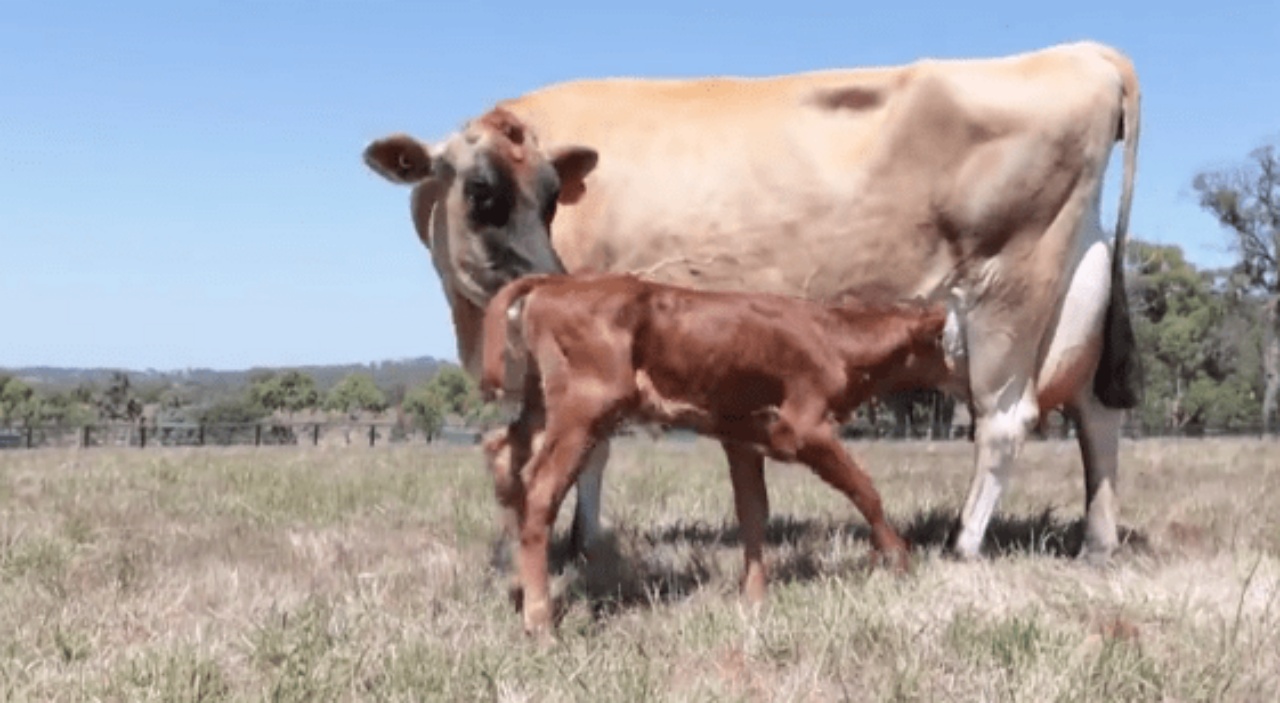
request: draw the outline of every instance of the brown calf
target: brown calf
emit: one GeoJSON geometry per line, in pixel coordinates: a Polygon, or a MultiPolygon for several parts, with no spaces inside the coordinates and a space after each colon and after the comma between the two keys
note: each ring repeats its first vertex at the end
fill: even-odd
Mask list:
{"type": "Polygon", "coordinates": [[[885,519],[879,496],[870,479],[847,454],[837,437],[837,427],[860,403],[877,394],[938,384],[950,371],[941,340],[946,314],[945,306],[908,303],[873,305],[857,302],[823,304],[786,296],[703,291],[652,282],[624,274],[527,276],[504,286],[489,304],[485,317],[482,390],[491,398],[503,390],[509,327],[514,326],[528,355],[523,418],[513,425],[508,437],[529,437],[528,417],[546,420],[540,445],[512,455],[510,466],[494,466],[496,495],[517,523],[520,545],[517,561],[526,631],[547,633],[551,621],[547,567],[548,532],[560,505],[594,445],[625,420],[685,427],[720,440],[730,460],[735,503],[745,553],[744,594],[751,603],[763,600],[767,588],[762,553],[768,506],[762,470],[764,457],[805,464],[852,501],[871,526],[873,547],[900,569],[905,567],[907,546],[885,519]]]}

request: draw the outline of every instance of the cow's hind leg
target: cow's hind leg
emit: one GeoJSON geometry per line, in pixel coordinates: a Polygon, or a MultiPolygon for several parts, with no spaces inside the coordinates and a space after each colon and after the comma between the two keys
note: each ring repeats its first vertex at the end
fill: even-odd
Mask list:
{"type": "Polygon", "coordinates": [[[1080,556],[1093,562],[1106,562],[1118,545],[1117,515],[1118,501],[1116,484],[1120,435],[1124,411],[1106,407],[1097,399],[1091,389],[1087,389],[1066,409],[1078,425],[1078,440],[1084,464],[1086,497],[1085,535],[1080,556]]]}
{"type": "Polygon", "coordinates": [[[764,478],[764,458],[759,452],[746,446],[726,441],[723,446],[728,459],[734,495],[735,506],[744,553],[744,569],[742,581],[742,592],[748,603],[759,604],[765,599],[767,588],[767,574],[763,560],[763,547],[769,512],[767,489],[764,478]]]}
{"type": "Polygon", "coordinates": [[[854,461],[838,440],[830,423],[824,423],[820,427],[804,436],[796,458],[809,466],[827,483],[848,497],[870,525],[873,545],[880,556],[888,559],[896,570],[906,570],[908,546],[887,521],[884,514],[880,496],[871,479],[854,461]]]}
{"type": "Polygon", "coordinates": [[[571,546],[574,554],[590,559],[601,532],[600,517],[604,470],[609,457],[609,441],[603,438],[593,448],[576,483],[576,505],[571,533],[571,546]]]}

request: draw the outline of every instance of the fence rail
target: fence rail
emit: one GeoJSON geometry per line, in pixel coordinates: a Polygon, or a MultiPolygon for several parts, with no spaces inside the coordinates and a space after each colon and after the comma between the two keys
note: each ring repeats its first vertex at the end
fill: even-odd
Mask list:
{"type": "MultiPolygon", "coordinates": [[[[261,422],[257,423],[161,424],[104,423],[79,426],[32,426],[0,427],[0,450],[49,447],[123,447],[238,446],[328,446],[396,444],[432,442],[459,445],[471,445],[480,442],[481,430],[447,426],[431,437],[392,422],[261,422]]],[[[847,427],[842,436],[849,440],[909,441],[913,440],[964,441],[970,439],[971,429],[966,423],[945,426],[881,427],[847,427]]],[[[1261,427],[1149,429],[1130,424],[1122,429],[1122,436],[1129,439],[1176,437],[1265,437],[1269,434],[1261,427]]],[[[1031,440],[1075,438],[1074,429],[1071,424],[1062,424],[1032,435],[1031,440]]],[[[673,429],[664,435],[675,441],[692,439],[694,434],[673,429]]],[[[625,427],[619,434],[648,434],[645,430],[625,427]]],[[[1269,436],[1280,440],[1280,434],[1273,427],[1269,436]]]]}
{"type": "Polygon", "coordinates": [[[55,447],[122,447],[231,446],[344,445],[365,444],[371,447],[381,444],[416,442],[441,442],[451,444],[476,444],[481,433],[474,429],[447,427],[430,437],[394,423],[384,422],[350,423],[318,422],[295,423],[287,422],[262,422],[258,423],[160,424],[107,423],[78,426],[25,426],[0,428],[0,449],[55,447]]]}

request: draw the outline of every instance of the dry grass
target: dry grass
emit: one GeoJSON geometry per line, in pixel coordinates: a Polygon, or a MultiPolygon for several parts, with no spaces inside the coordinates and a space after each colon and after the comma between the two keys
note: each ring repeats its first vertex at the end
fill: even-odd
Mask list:
{"type": "Polygon", "coordinates": [[[945,532],[967,485],[972,447],[967,444],[860,444],[853,447],[876,479],[892,518],[918,545],[913,574],[902,579],[862,567],[868,548],[864,524],[851,507],[802,468],[773,465],[768,470],[774,515],[767,556],[772,570],[770,605],[758,615],[744,612],[735,595],[740,562],[727,473],[714,444],[658,444],[637,440],[618,444],[606,483],[605,511],[614,530],[610,568],[580,575],[571,564],[557,582],[567,604],[558,647],[543,650],[527,643],[505,597],[505,575],[492,565],[493,506],[477,449],[52,450],[0,453],[0,698],[7,701],[140,700],[923,700],[1271,700],[1280,686],[1280,447],[1256,441],[1152,441],[1123,446],[1122,519],[1128,543],[1113,565],[1099,569],[1068,558],[1078,541],[1082,480],[1074,445],[1052,442],[1029,445],[988,537],[989,560],[960,564],[938,555],[945,532]]]}

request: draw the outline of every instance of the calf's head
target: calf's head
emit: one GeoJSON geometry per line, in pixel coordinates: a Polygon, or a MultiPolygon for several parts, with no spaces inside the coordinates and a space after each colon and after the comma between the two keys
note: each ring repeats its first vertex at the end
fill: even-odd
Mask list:
{"type": "Polygon", "coordinates": [[[559,273],[564,269],[551,244],[550,227],[558,203],[572,202],[583,192],[583,181],[598,162],[595,150],[574,145],[543,150],[531,130],[512,113],[499,108],[465,124],[461,130],[434,147],[399,132],[371,142],[362,153],[367,167],[391,182],[413,186],[411,198],[412,218],[419,237],[429,250],[452,307],[460,305],[459,296],[482,310],[490,298],[506,283],[529,273],[559,273]]]}
{"type": "Polygon", "coordinates": [[[945,337],[945,329],[949,314],[947,307],[939,303],[929,304],[919,303],[905,319],[906,339],[901,371],[904,384],[919,387],[931,387],[946,383],[955,372],[955,360],[948,352],[945,337]]]}

